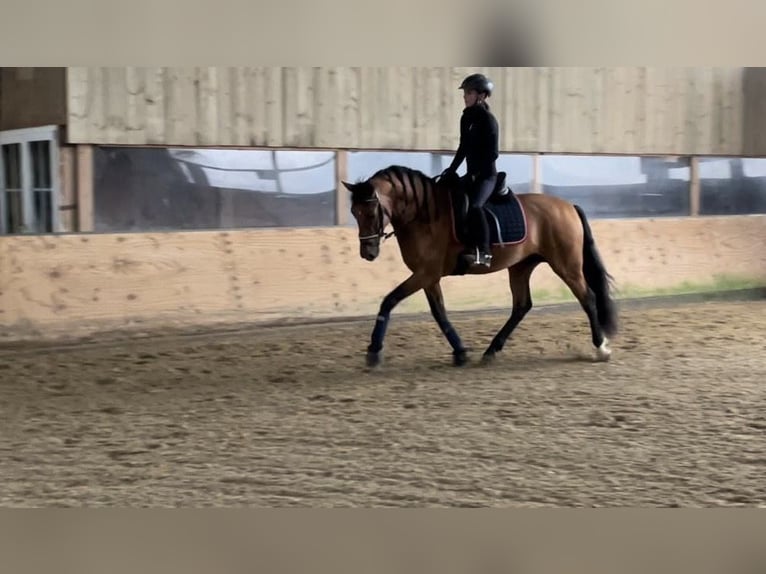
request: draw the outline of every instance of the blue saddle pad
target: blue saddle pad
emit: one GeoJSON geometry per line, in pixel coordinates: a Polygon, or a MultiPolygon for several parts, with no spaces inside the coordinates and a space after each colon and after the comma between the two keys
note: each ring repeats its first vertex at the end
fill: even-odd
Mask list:
{"type": "Polygon", "coordinates": [[[525,214],[518,197],[514,194],[509,200],[496,204],[485,204],[484,209],[489,228],[490,243],[494,245],[521,243],[526,239],[527,229],[525,214]]]}

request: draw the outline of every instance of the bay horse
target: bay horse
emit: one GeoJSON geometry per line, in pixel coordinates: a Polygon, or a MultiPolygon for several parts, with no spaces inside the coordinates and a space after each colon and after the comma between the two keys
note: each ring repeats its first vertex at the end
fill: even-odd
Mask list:
{"type": "Polygon", "coordinates": [[[398,165],[392,165],[357,183],[342,182],[351,194],[351,212],[357,223],[361,258],[371,262],[379,256],[381,240],[395,234],[403,260],[412,274],[388,294],[381,303],[366,355],[367,367],[379,365],[390,314],[396,305],[419,290],[424,290],[433,317],[452,348],[454,366],[463,366],[467,361],[467,351],[447,316],[440,281],[445,276],[492,273],[506,269],[509,273],[512,307],[510,316],[483,353],[483,363],[494,359],[514,330],[533,306],[530,290],[530,276],[539,263],[546,262],[571,290],[587,315],[597,359],[607,361],[611,353],[608,339],[618,331],[616,306],[611,291],[612,278],[607,271],[597,249],[589,222],[581,208],[561,198],[539,193],[515,194],[505,183],[505,172],[499,172],[496,187],[484,210],[492,231],[491,267],[469,267],[462,256],[470,231],[466,228],[467,198],[464,185],[458,176],[430,177],[421,171],[398,165]],[[390,223],[394,232],[384,232],[390,223]]]}

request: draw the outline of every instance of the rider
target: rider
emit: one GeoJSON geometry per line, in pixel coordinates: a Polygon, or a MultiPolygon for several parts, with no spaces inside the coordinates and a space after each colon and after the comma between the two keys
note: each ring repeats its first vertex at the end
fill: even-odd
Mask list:
{"type": "Polygon", "coordinates": [[[441,175],[455,175],[458,168],[465,159],[467,163],[467,178],[469,186],[469,227],[478,235],[476,248],[466,255],[475,259],[476,264],[489,267],[491,262],[488,227],[482,208],[494,190],[497,178],[496,160],[499,152],[499,133],[498,122],[490,111],[486,99],[491,96],[493,84],[486,76],[477,73],[467,76],[459,87],[463,92],[465,107],[460,122],[460,143],[452,163],[441,175]]]}

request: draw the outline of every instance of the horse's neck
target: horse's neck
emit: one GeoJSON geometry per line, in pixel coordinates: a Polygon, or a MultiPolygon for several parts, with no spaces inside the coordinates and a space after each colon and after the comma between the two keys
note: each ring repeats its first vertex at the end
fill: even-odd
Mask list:
{"type": "Polygon", "coordinates": [[[434,232],[449,220],[451,206],[449,196],[449,190],[440,188],[432,189],[432,196],[406,202],[404,196],[400,195],[393,197],[391,203],[393,212],[391,222],[392,226],[397,233],[420,233],[424,231],[434,232]],[[422,220],[423,210],[426,210],[427,218],[422,220]]]}

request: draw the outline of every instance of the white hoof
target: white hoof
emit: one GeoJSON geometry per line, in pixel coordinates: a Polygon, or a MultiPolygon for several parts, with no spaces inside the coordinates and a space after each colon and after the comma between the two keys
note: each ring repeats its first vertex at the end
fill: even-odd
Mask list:
{"type": "Polygon", "coordinates": [[[608,345],[608,341],[605,337],[600,347],[597,347],[596,354],[598,361],[605,362],[609,360],[612,352],[608,345]]]}

